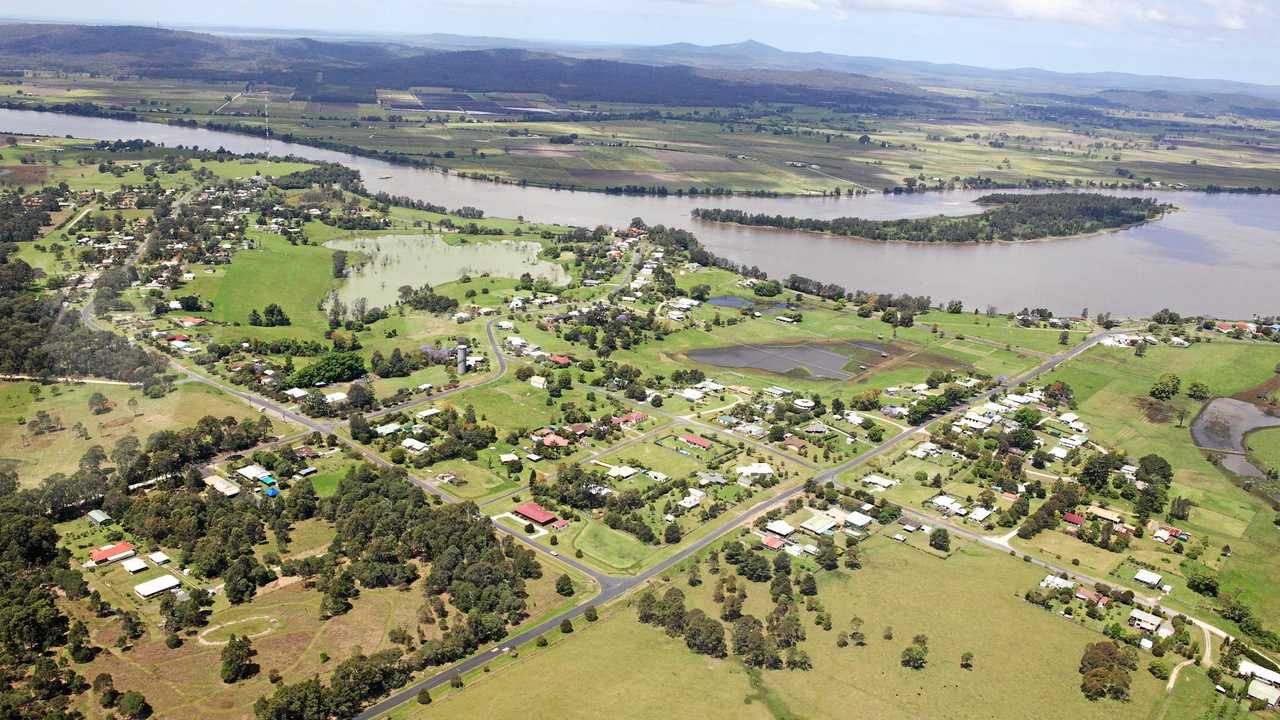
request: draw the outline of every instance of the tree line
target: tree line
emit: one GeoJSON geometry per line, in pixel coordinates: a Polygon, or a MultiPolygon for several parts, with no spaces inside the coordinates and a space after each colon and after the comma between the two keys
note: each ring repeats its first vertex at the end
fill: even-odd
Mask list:
{"type": "Polygon", "coordinates": [[[749,213],[741,210],[696,208],[692,213],[695,218],[705,221],[830,233],[879,241],[897,241],[939,243],[1022,241],[1056,237],[1066,237],[1129,226],[1158,218],[1173,207],[1150,198],[1113,196],[1094,193],[1061,192],[1044,194],[992,194],[981,197],[975,202],[990,209],[974,215],[885,220],[871,220],[854,217],[828,219],[749,213]]]}

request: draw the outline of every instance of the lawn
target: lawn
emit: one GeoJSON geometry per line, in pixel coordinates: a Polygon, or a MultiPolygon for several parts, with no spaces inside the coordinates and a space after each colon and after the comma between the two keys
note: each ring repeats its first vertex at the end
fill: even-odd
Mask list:
{"type": "Polygon", "coordinates": [[[332,284],[331,250],[323,247],[290,244],[284,237],[251,229],[248,234],[257,244],[252,250],[237,250],[230,265],[190,267],[196,278],[177,291],[174,295],[196,295],[213,305],[212,311],[200,314],[224,326],[211,329],[215,339],[236,339],[249,335],[262,338],[293,337],[315,339],[327,329],[326,317],[315,306],[324,297],[332,284]],[[277,303],[291,319],[291,325],[278,327],[252,327],[247,324],[250,310],[261,310],[269,303],[277,303]]]}
{"type": "MultiPolygon", "coordinates": [[[[818,597],[842,628],[854,614],[863,617],[868,646],[836,648],[834,633],[814,626],[806,614],[804,647],[813,659],[813,671],[748,671],[734,659],[716,660],[692,654],[681,641],[636,621],[633,608],[625,607],[544,650],[533,649],[496,673],[471,679],[463,692],[443,692],[430,707],[407,706],[396,718],[519,716],[527,707],[554,707],[561,718],[591,718],[616,714],[631,718],[667,718],[677,706],[679,716],[787,718],[843,717],[855,706],[859,716],[890,718],[982,717],[1067,719],[1146,718],[1163,694],[1163,684],[1141,670],[1133,675],[1131,703],[1089,702],[1079,692],[1078,660],[1086,644],[1102,636],[1024,603],[1020,594],[1043,575],[1031,567],[971,545],[944,560],[886,540],[864,542],[864,570],[822,574],[818,597]],[[920,672],[904,669],[898,662],[901,651],[918,632],[929,636],[929,666],[920,672]],[[975,652],[974,670],[961,670],[958,657],[965,651],[975,652]],[[884,626],[893,625],[896,639],[882,640],[884,626]],[[622,673],[598,671],[602,665],[628,668],[622,673]]],[[[770,605],[766,584],[751,584],[745,611],[762,618],[770,605]]],[[[711,608],[713,581],[693,590],[679,580],[691,606],[711,608]]]]}
{"type": "Polygon", "coordinates": [[[84,453],[91,445],[100,445],[109,453],[121,438],[134,434],[143,444],[151,433],[164,429],[178,429],[191,426],[203,416],[257,417],[248,406],[204,384],[184,383],[160,399],[147,398],[140,390],[120,385],[96,384],[61,384],[41,386],[40,400],[36,400],[30,391],[34,383],[0,382],[0,458],[6,466],[17,470],[22,486],[32,486],[52,473],[73,471],[84,453]],[[39,435],[31,434],[31,421],[40,410],[59,419],[64,429],[39,435]],[[104,395],[112,405],[110,411],[96,415],[89,410],[88,400],[95,392],[104,395]],[[78,423],[83,426],[87,439],[78,436],[74,428],[78,423]]]}

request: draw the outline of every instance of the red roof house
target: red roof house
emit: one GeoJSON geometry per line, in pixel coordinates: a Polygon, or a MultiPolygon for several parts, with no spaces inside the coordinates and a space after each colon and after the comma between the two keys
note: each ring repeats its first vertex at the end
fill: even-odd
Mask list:
{"type": "Polygon", "coordinates": [[[1076,526],[1082,526],[1086,518],[1076,513],[1067,512],[1063,516],[1063,520],[1069,524],[1076,526]]]}
{"type": "Polygon", "coordinates": [[[112,545],[101,547],[90,552],[90,559],[96,564],[103,564],[113,562],[131,557],[135,554],[135,546],[127,542],[121,542],[112,545]]]}
{"type": "Polygon", "coordinates": [[[633,425],[643,421],[647,417],[644,413],[636,411],[625,415],[611,417],[611,422],[615,425],[633,425]]]}
{"type": "Polygon", "coordinates": [[[679,439],[688,444],[704,450],[709,450],[712,446],[712,442],[704,438],[690,434],[682,434],[679,439]]]}
{"type": "Polygon", "coordinates": [[[548,359],[553,363],[562,367],[570,365],[572,361],[570,357],[564,355],[552,354],[548,359]]]}
{"type": "Polygon", "coordinates": [[[553,433],[551,433],[542,437],[542,443],[544,446],[555,447],[566,447],[571,443],[567,439],[553,433]]]}
{"type": "Polygon", "coordinates": [[[553,513],[547,510],[537,503],[530,501],[517,506],[511,511],[516,515],[540,525],[545,525],[554,522],[558,520],[557,516],[553,513]]]}
{"type": "Polygon", "coordinates": [[[767,535],[761,539],[761,544],[768,549],[773,550],[778,550],[784,547],[785,543],[781,538],[771,535],[767,535]]]}

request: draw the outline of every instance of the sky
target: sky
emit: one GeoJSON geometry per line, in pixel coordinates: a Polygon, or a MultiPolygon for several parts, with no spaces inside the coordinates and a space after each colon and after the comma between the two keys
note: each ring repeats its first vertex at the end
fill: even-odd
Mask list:
{"type": "Polygon", "coordinates": [[[1280,0],[423,0],[222,0],[212,3],[141,0],[64,0],[36,11],[29,3],[0,0],[0,16],[87,22],[131,23],[168,26],[225,26],[278,28],[345,33],[449,33],[610,44],[729,43],[752,39],[791,51],[822,51],[1002,68],[1035,67],[1068,72],[1114,71],[1202,78],[1218,78],[1280,85],[1275,37],[1280,36],[1280,0]]]}

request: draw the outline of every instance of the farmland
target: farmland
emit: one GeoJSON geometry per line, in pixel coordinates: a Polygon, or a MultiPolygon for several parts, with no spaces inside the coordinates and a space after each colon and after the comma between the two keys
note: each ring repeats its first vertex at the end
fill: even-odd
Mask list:
{"type": "MultiPolygon", "coordinates": [[[[678,703],[684,713],[714,715],[731,706],[746,717],[805,717],[838,715],[851,701],[878,717],[943,717],[958,704],[990,708],[999,717],[1146,717],[1162,692],[1152,678],[1135,676],[1131,701],[1122,705],[1086,702],[1076,690],[1076,655],[1099,635],[1037,609],[1020,600],[1020,589],[1039,580],[1035,571],[977,548],[967,548],[943,561],[887,540],[872,540],[863,552],[864,569],[851,573],[840,571],[820,576],[817,596],[840,625],[856,614],[867,629],[867,646],[838,648],[833,633],[806,623],[809,638],[803,645],[814,661],[810,672],[745,669],[736,659],[716,660],[692,654],[681,643],[635,621],[635,608],[623,605],[547,649],[530,648],[516,661],[490,676],[476,676],[462,691],[446,692],[428,708],[395,714],[399,718],[424,718],[481,712],[514,713],[525,703],[560,706],[569,717],[594,717],[625,696],[630,717],[664,717],[671,703],[678,703]],[[918,673],[899,666],[900,650],[917,632],[929,635],[931,662],[918,673]],[[618,678],[591,671],[593,657],[623,663],[632,670],[618,678]],[[958,656],[969,649],[975,653],[974,670],[961,670],[958,656]],[[663,695],[646,692],[656,678],[662,678],[663,695]],[[883,640],[881,631],[893,625],[895,640],[883,640]],[[539,680],[549,675],[566,681],[550,684],[539,680]],[[885,592],[885,588],[913,588],[910,592],[885,592]]],[[[711,579],[703,588],[689,588],[679,579],[693,606],[711,609],[711,579]]],[[[744,611],[761,616],[768,610],[768,594],[753,586],[744,611]]]]}

